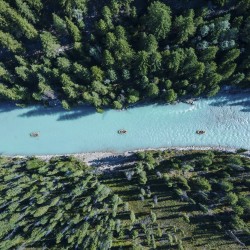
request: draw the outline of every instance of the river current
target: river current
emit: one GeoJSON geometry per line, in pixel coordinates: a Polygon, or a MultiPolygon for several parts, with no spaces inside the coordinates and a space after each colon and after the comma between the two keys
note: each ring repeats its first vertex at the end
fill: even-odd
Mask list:
{"type": "Polygon", "coordinates": [[[242,94],[220,95],[214,98],[197,100],[193,105],[182,103],[174,105],[159,105],[155,104],[143,106],[137,106],[123,111],[111,110],[107,110],[103,113],[96,113],[94,109],[90,107],[80,107],[70,111],[66,111],[60,108],[47,108],[39,106],[33,106],[25,108],[18,108],[11,104],[0,104],[0,154],[7,155],[13,155],[17,154],[26,155],[59,154],[104,151],[113,151],[120,152],[143,148],[198,146],[215,146],[241,148],[250,149],[250,97],[249,93],[242,94]],[[120,135],[116,132],[120,129],[125,129],[128,133],[120,135]],[[30,136],[30,132],[39,132],[39,137],[33,137],[30,136]],[[196,134],[196,130],[204,130],[205,134],[200,135],[196,134]]]}

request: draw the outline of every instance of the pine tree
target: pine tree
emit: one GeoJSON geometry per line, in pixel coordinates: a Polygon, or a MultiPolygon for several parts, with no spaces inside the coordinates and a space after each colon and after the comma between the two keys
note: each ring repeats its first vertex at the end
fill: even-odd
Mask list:
{"type": "Polygon", "coordinates": [[[17,53],[23,51],[23,49],[22,44],[15,39],[11,34],[3,32],[0,29],[0,44],[4,47],[11,51],[12,52],[17,53]]]}
{"type": "Polygon", "coordinates": [[[74,42],[80,42],[81,40],[81,33],[77,26],[68,18],[66,16],[66,22],[67,28],[69,32],[73,38],[74,42]]]}
{"type": "Polygon", "coordinates": [[[46,56],[50,58],[54,58],[55,57],[59,54],[60,44],[58,42],[56,37],[54,36],[49,32],[44,32],[40,35],[41,43],[42,41],[43,50],[46,56]]]}
{"type": "Polygon", "coordinates": [[[154,1],[148,8],[148,13],[145,19],[147,28],[150,33],[155,35],[158,40],[166,38],[170,30],[171,24],[171,12],[170,8],[166,5],[158,1],[154,1]]]}

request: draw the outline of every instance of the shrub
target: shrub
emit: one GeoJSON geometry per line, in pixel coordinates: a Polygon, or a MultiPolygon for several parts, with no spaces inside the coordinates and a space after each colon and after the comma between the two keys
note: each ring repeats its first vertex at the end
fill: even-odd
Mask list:
{"type": "Polygon", "coordinates": [[[231,192],[227,194],[226,198],[226,202],[227,202],[231,205],[233,205],[237,203],[238,199],[238,197],[235,193],[231,192]]]}
{"type": "Polygon", "coordinates": [[[250,198],[246,197],[242,196],[244,197],[240,197],[238,203],[241,207],[242,205],[242,207],[246,213],[250,213],[250,198]]]}
{"type": "Polygon", "coordinates": [[[194,179],[192,182],[193,185],[195,190],[211,191],[211,186],[208,180],[202,177],[197,177],[199,178],[194,179]]]}
{"type": "Polygon", "coordinates": [[[182,176],[177,176],[179,177],[175,177],[175,180],[180,188],[186,190],[190,190],[190,188],[188,184],[188,182],[186,178],[182,176]]]}
{"type": "Polygon", "coordinates": [[[141,171],[139,174],[139,180],[140,184],[146,184],[147,182],[147,176],[145,171],[141,171]]]}
{"type": "Polygon", "coordinates": [[[233,190],[233,184],[227,181],[221,181],[223,182],[219,183],[220,186],[223,191],[227,192],[233,190]]]}
{"type": "Polygon", "coordinates": [[[132,223],[134,223],[136,219],[135,213],[132,211],[130,213],[130,219],[132,223]]]}
{"type": "Polygon", "coordinates": [[[244,221],[237,215],[235,215],[231,217],[233,218],[232,219],[230,223],[232,227],[232,228],[240,230],[244,228],[246,227],[244,226],[246,226],[244,221]]]}
{"type": "Polygon", "coordinates": [[[203,157],[200,161],[201,166],[208,166],[212,165],[213,162],[212,161],[208,156],[204,156],[206,157],[203,157]]]}
{"type": "Polygon", "coordinates": [[[235,213],[239,216],[243,215],[244,213],[244,208],[243,208],[240,206],[235,205],[234,207],[233,205],[233,209],[235,213]]]}
{"type": "Polygon", "coordinates": [[[249,151],[247,149],[241,148],[237,150],[236,153],[243,153],[249,151]]]}
{"type": "Polygon", "coordinates": [[[188,222],[189,224],[190,220],[189,217],[187,213],[183,213],[183,217],[184,221],[188,222]]]}
{"type": "Polygon", "coordinates": [[[155,223],[157,219],[157,217],[155,213],[151,211],[151,219],[153,223],[155,223]]]}
{"type": "Polygon", "coordinates": [[[228,156],[228,161],[227,159],[228,163],[237,165],[242,166],[243,163],[242,162],[241,158],[238,156],[230,156],[229,158],[228,156]]]}

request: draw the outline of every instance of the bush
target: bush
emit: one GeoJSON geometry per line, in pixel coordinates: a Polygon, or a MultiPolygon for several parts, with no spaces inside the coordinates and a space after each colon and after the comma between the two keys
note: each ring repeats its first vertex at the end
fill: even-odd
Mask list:
{"type": "Polygon", "coordinates": [[[237,150],[236,153],[243,153],[249,151],[247,149],[241,148],[237,150]]]}
{"type": "Polygon", "coordinates": [[[188,182],[186,178],[182,176],[178,176],[174,179],[177,183],[178,187],[180,187],[182,189],[186,190],[190,190],[190,188],[188,184],[188,182]]]}
{"type": "Polygon", "coordinates": [[[246,226],[244,221],[237,215],[233,215],[235,216],[232,216],[232,219],[230,223],[233,229],[242,230],[246,226]]]}
{"type": "Polygon", "coordinates": [[[238,203],[244,210],[246,213],[250,214],[250,198],[246,197],[242,196],[244,197],[240,197],[238,203]]]}
{"type": "Polygon", "coordinates": [[[239,216],[243,215],[244,213],[244,208],[243,208],[240,206],[235,205],[234,207],[233,205],[233,209],[236,215],[237,214],[239,216]]]}
{"type": "Polygon", "coordinates": [[[192,185],[193,185],[195,190],[200,191],[198,190],[207,191],[211,191],[211,186],[208,180],[202,177],[199,177],[197,178],[192,181],[192,185]]]}
{"type": "Polygon", "coordinates": [[[157,217],[155,213],[151,211],[151,219],[153,223],[155,223],[157,219],[157,217]]]}
{"type": "Polygon", "coordinates": [[[143,185],[147,183],[147,176],[145,171],[141,171],[139,174],[139,180],[140,184],[144,184],[143,185]]]}
{"type": "Polygon", "coordinates": [[[135,213],[132,211],[130,213],[130,219],[132,223],[134,223],[136,219],[135,213]]]}
{"type": "Polygon", "coordinates": [[[227,159],[228,163],[237,165],[242,166],[243,163],[242,162],[241,158],[238,156],[230,156],[229,158],[228,156],[228,161],[227,159]]]}
{"type": "Polygon", "coordinates": [[[188,214],[184,213],[183,212],[183,217],[184,221],[185,221],[189,223],[190,221],[188,214]]]}
{"type": "Polygon", "coordinates": [[[137,156],[139,160],[143,160],[145,157],[145,152],[144,151],[140,151],[136,153],[136,157],[137,156]]]}
{"type": "Polygon", "coordinates": [[[238,200],[238,196],[234,193],[231,192],[227,194],[226,198],[226,202],[230,204],[231,205],[232,205],[236,204],[238,200]]]}
{"type": "Polygon", "coordinates": [[[227,181],[221,181],[223,182],[219,183],[222,190],[226,192],[233,190],[233,186],[234,188],[233,184],[227,181]]]}
{"type": "Polygon", "coordinates": [[[145,152],[145,161],[150,164],[153,165],[155,164],[155,160],[152,153],[150,152],[145,152]]]}
{"type": "Polygon", "coordinates": [[[207,213],[209,211],[207,207],[207,206],[204,205],[200,203],[199,204],[198,203],[199,207],[201,210],[202,211],[205,213],[207,213]]]}
{"type": "Polygon", "coordinates": [[[121,103],[117,101],[114,101],[113,104],[114,108],[117,109],[122,109],[122,107],[123,107],[121,103]]]}
{"type": "Polygon", "coordinates": [[[213,162],[212,161],[208,156],[204,156],[206,157],[203,157],[200,161],[201,166],[208,166],[212,165],[213,162]]]}

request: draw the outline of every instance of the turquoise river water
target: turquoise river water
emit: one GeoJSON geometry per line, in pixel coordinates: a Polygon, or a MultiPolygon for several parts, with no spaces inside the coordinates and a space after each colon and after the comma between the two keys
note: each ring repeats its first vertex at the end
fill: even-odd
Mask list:
{"type": "Polygon", "coordinates": [[[198,146],[212,146],[233,147],[250,149],[250,97],[249,93],[238,95],[239,94],[230,95],[222,95],[209,99],[202,99],[198,101],[193,105],[181,103],[174,105],[156,105],[138,106],[124,111],[108,110],[101,114],[94,112],[94,109],[89,107],[80,107],[71,111],[65,111],[60,108],[45,108],[40,106],[36,106],[25,108],[18,108],[10,104],[4,104],[0,105],[0,154],[9,155],[21,154],[26,155],[57,154],[104,151],[115,151],[119,152],[143,148],[198,146]],[[119,135],[116,131],[120,129],[125,129],[129,132],[124,135],[119,135]],[[34,131],[39,132],[39,137],[33,139],[29,134],[34,131]],[[195,130],[204,130],[207,132],[203,135],[197,135],[195,130]]]}

